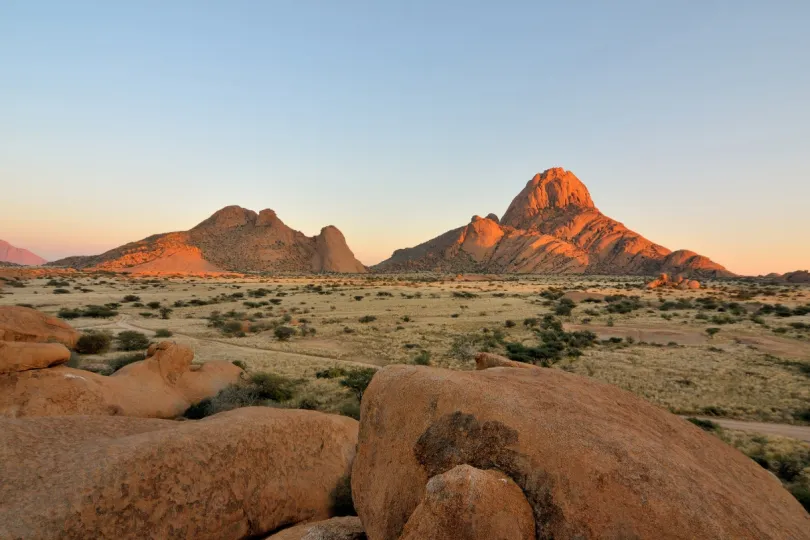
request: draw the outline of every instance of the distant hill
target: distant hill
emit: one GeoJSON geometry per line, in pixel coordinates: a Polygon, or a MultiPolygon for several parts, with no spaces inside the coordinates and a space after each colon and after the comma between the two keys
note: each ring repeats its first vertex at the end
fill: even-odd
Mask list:
{"type": "Polygon", "coordinates": [[[663,272],[705,277],[734,275],[722,266],[701,255],[687,250],[672,251],[650,241],[600,212],[595,206],[585,185],[572,173],[561,168],[553,168],[534,176],[514,199],[501,220],[494,214],[473,217],[469,224],[450,231],[415,247],[396,250],[390,258],[372,268],[377,271],[428,271],[506,273],[566,273],[651,275],[663,272]]]}
{"type": "Polygon", "coordinates": [[[14,247],[7,242],[0,240],[0,262],[14,263],[14,264],[35,266],[44,264],[48,261],[26,249],[14,247]]]}
{"type": "Polygon", "coordinates": [[[354,257],[341,232],[333,226],[324,227],[318,235],[310,237],[285,225],[272,210],[266,209],[258,213],[238,206],[227,206],[188,231],[159,234],[115,248],[100,255],[70,257],[49,263],[54,266],[64,266],[82,269],[98,269],[137,272],[180,273],[186,272],[263,271],[305,273],[312,272],[359,273],[366,272],[366,268],[354,257]]]}

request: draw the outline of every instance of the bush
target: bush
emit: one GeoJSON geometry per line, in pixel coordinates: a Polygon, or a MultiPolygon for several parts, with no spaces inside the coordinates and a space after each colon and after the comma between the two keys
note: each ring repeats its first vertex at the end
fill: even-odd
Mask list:
{"type": "Polygon", "coordinates": [[[373,377],[376,373],[376,369],[372,368],[354,368],[347,371],[347,372],[343,379],[340,382],[341,385],[354,392],[358,399],[358,401],[362,401],[363,394],[373,377]]]}
{"type": "Polygon", "coordinates": [[[291,337],[296,334],[296,330],[294,328],[283,326],[279,326],[274,330],[274,334],[276,338],[280,341],[287,341],[291,337]]]}
{"type": "Polygon", "coordinates": [[[359,320],[360,323],[369,323],[374,321],[377,319],[376,316],[370,315],[366,315],[362,317],[359,320]]]}
{"type": "Polygon", "coordinates": [[[61,288],[57,288],[53,290],[54,295],[55,294],[70,294],[70,291],[67,289],[61,288]]]}
{"type": "Polygon", "coordinates": [[[231,363],[236,366],[246,371],[247,369],[247,365],[244,361],[240,360],[233,360],[231,363]]]}
{"type": "Polygon", "coordinates": [[[108,361],[109,366],[111,367],[113,372],[117,371],[125,366],[135,362],[141,361],[145,359],[143,353],[135,353],[137,354],[120,355],[108,361]]]}
{"type": "Polygon", "coordinates": [[[316,378],[320,378],[331,379],[342,377],[346,375],[347,371],[344,367],[334,366],[316,372],[316,378]]]}
{"type": "Polygon", "coordinates": [[[155,331],[155,337],[160,338],[171,337],[173,334],[170,330],[166,329],[159,329],[155,331]]]}
{"type": "Polygon", "coordinates": [[[124,296],[121,302],[125,303],[130,302],[137,302],[141,300],[139,296],[133,295],[129,295],[124,296]]]}
{"type": "Polygon", "coordinates": [[[82,316],[82,311],[77,309],[61,308],[57,314],[58,317],[64,319],[74,319],[82,316]]]}
{"type": "Polygon", "coordinates": [[[157,301],[154,301],[147,303],[146,306],[151,309],[158,309],[161,307],[161,303],[157,301]]]}
{"type": "Polygon", "coordinates": [[[425,350],[418,353],[413,359],[413,364],[427,366],[431,365],[430,352],[425,350]]]}
{"type": "Polygon", "coordinates": [[[706,431],[716,431],[719,429],[719,425],[715,422],[708,420],[693,417],[689,417],[687,420],[698,427],[706,431]]]}
{"type": "Polygon", "coordinates": [[[710,328],[706,328],[705,331],[711,340],[717,333],[721,331],[721,328],[712,327],[710,328]]]}
{"type": "Polygon", "coordinates": [[[278,402],[286,401],[292,399],[297,383],[280,375],[266,372],[259,372],[251,375],[250,382],[255,388],[256,394],[259,399],[267,399],[278,402]]]}
{"type": "Polygon", "coordinates": [[[150,339],[144,334],[140,332],[127,330],[129,331],[123,331],[118,334],[116,338],[118,342],[118,349],[125,351],[133,351],[145,349],[149,346],[150,339]]]}
{"type": "Polygon", "coordinates": [[[83,354],[101,354],[109,350],[112,339],[109,334],[102,332],[88,332],[79,337],[75,348],[78,353],[83,354]]]}
{"type": "Polygon", "coordinates": [[[570,315],[575,305],[573,301],[567,298],[561,298],[558,304],[555,309],[555,314],[561,316],[566,316],[570,315]]]}
{"type": "Polygon", "coordinates": [[[165,320],[170,318],[170,315],[173,311],[173,309],[166,307],[161,307],[159,311],[160,311],[160,317],[165,320]]]}
{"type": "Polygon", "coordinates": [[[511,320],[507,320],[504,322],[504,326],[508,328],[511,328],[516,326],[516,325],[515,321],[511,320]]]}
{"type": "Polygon", "coordinates": [[[97,318],[109,318],[118,315],[118,313],[115,309],[105,306],[92,305],[88,305],[81,312],[80,316],[84,317],[97,318]]]}

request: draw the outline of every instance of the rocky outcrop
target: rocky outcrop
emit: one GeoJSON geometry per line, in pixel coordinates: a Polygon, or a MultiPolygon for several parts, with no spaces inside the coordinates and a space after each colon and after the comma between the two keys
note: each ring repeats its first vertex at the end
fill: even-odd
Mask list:
{"type": "Polygon", "coordinates": [[[33,343],[0,341],[0,375],[33,369],[42,369],[66,363],[70,358],[70,351],[63,345],[56,343],[33,343]]]}
{"type": "MultiPolygon", "coordinates": [[[[626,538],[684,539],[699,538],[774,539],[810,539],[810,517],[774,476],[728,445],[683,420],[621,389],[559,370],[494,368],[468,373],[416,366],[389,366],[378,371],[363,397],[358,452],[352,472],[353,501],[370,540],[394,540],[401,536],[430,491],[428,485],[431,479],[463,465],[504,474],[520,488],[532,511],[537,539],[626,538]]],[[[446,513],[448,520],[464,514],[459,510],[446,513]]]]}
{"type": "Polygon", "coordinates": [[[192,405],[217,394],[221,390],[240,381],[244,371],[229,362],[210,362],[192,367],[193,352],[189,347],[166,341],[150,347],[149,356],[142,361],[132,363],[107,376],[83,370],[60,366],[44,369],[10,372],[0,376],[0,416],[14,417],[74,415],[116,415],[155,418],[173,418],[179,416],[192,405]]]}
{"type": "Polygon", "coordinates": [[[28,266],[35,266],[44,264],[48,261],[26,249],[14,247],[7,242],[0,240],[0,263],[9,263],[28,266]]]}
{"type": "Polygon", "coordinates": [[[678,276],[677,278],[671,278],[667,273],[662,273],[659,277],[647,283],[645,287],[649,289],[664,288],[676,288],[682,290],[695,290],[700,289],[701,285],[697,280],[693,280],[687,279],[682,276],[678,276]]]}
{"type": "Polygon", "coordinates": [[[366,536],[363,530],[360,520],[355,516],[349,516],[347,517],[337,517],[322,521],[297,525],[270,536],[265,540],[366,540],[366,536]]]}
{"type": "Polygon", "coordinates": [[[61,417],[0,420],[0,538],[34,539],[91,538],[139,539],[146,538],[193,538],[197,540],[234,540],[260,535],[302,521],[326,519],[332,515],[332,492],[350,470],[356,444],[357,422],[353,419],[311,411],[262,408],[232,410],[202,420],[181,422],[138,418],[100,417],[61,417]]]}
{"type": "Polygon", "coordinates": [[[79,333],[69,325],[60,319],[47,315],[34,309],[20,306],[0,306],[0,341],[31,342],[58,342],[70,348],[74,348],[79,337],[79,333]]]}
{"type": "Polygon", "coordinates": [[[535,540],[535,524],[532,509],[518,484],[502,473],[492,470],[480,470],[468,465],[460,465],[433,477],[426,483],[424,496],[405,524],[400,540],[535,540]]]}
{"type": "Polygon", "coordinates": [[[650,275],[663,271],[704,276],[732,276],[730,272],[707,258],[685,250],[672,252],[664,247],[653,243],[603,214],[596,208],[586,187],[573,173],[560,168],[553,168],[535,176],[514,199],[500,221],[493,213],[484,218],[475,215],[467,226],[456,229],[415,247],[395,251],[391,258],[374,267],[378,271],[433,271],[487,273],[569,273],[650,275]]]}
{"type": "Polygon", "coordinates": [[[242,272],[266,271],[300,273],[362,273],[367,269],[354,257],[341,232],[333,226],[324,227],[319,235],[310,237],[285,225],[273,210],[265,209],[258,213],[236,206],[229,206],[220,210],[190,230],[155,235],[114,249],[100,255],[88,257],[70,257],[49,264],[56,266],[147,273],[174,273],[191,272],[204,273],[229,271],[242,272]]]}

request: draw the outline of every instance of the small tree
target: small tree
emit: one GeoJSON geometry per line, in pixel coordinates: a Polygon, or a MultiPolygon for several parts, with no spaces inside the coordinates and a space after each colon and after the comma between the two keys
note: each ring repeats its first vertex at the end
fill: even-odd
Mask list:
{"type": "Polygon", "coordinates": [[[705,330],[705,332],[709,335],[707,336],[711,339],[722,329],[715,327],[710,327],[705,330]]]}
{"type": "Polygon", "coordinates": [[[363,394],[370,383],[373,377],[376,373],[376,369],[372,368],[356,368],[347,372],[345,376],[340,382],[340,384],[354,392],[358,399],[358,401],[362,401],[363,394]]]}
{"type": "Polygon", "coordinates": [[[173,309],[166,307],[161,307],[160,310],[160,315],[162,319],[169,319],[170,315],[173,311],[173,309]]]}
{"type": "Polygon", "coordinates": [[[109,334],[101,332],[89,332],[79,337],[75,348],[78,353],[83,354],[100,354],[105,352],[109,349],[111,342],[111,337],[109,334]]]}

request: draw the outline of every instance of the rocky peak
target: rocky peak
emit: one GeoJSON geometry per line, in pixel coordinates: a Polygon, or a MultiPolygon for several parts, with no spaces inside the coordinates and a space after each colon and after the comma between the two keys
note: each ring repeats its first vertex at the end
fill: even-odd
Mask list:
{"type": "Polygon", "coordinates": [[[257,215],[254,211],[246,209],[236,205],[232,205],[222,208],[213,214],[194,228],[195,229],[211,228],[222,229],[232,228],[245,225],[249,223],[255,223],[257,219],[257,215]]]}
{"type": "Polygon", "coordinates": [[[501,223],[512,226],[528,228],[527,221],[548,209],[561,209],[571,207],[586,209],[591,209],[595,207],[587,188],[573,173],[562,168],[552,168],[534,176],[512,202],[503,217],[501,223]]]}

